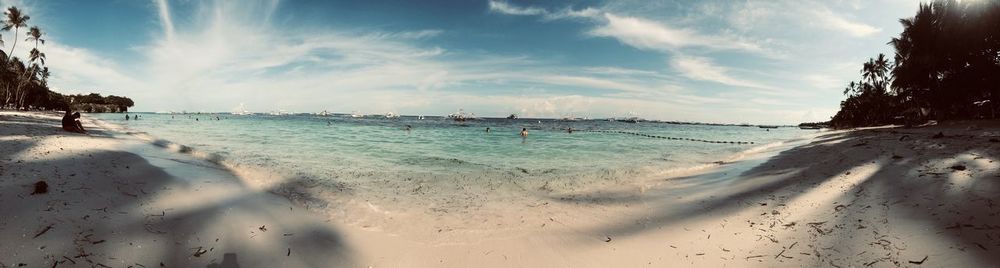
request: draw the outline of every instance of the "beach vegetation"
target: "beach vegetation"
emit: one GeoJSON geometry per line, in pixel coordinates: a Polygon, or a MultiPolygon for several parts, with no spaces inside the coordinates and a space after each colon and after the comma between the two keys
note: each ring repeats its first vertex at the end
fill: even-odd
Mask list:
{"type": "MultiPolygon", "coordinates": [[[[29,26],[30,15],[24,14],[18,7],[10,6],[5,11],[0,30],[8,32],[13,31],[11,46],[9,49],[0,49],[0,108],[9,109],[32,110],[60,110],[73,109],[88,112],[123,112],[134,105],[133,101],[125,97],[113,96],[102,97],[98,94],[67,96],[50,90],[48,80],[52,75],[46,64],[47,57],[40,46],[45,44],[44,33],[39,26],[29,26]],[[24,41],[31,42],[32,47],[28,54],[27,63],[14,54],[20,34],[26,34],[24,41]],[[28,28],[28,32],[20,32],[20,28],[28,28]]],[[[0,38],[0,47],[5,46],[4,42],[0,38]]]]}
{"type": "Polygon", "coordinates": [[[832,119],[831,123],[837,127],[853,127],[892,124],[917,124],[930,119],[940,120],[997,118],[1000,98],[1000,1],[971,1],[938,0],[920,4],[915,17],[899,19],[904,31],[887,43],[896,51],[890,60],[882,53],[862,64],[859,81],[851,81],[843,92],[848,98],[841,103],[841,109],[832,119]]]}

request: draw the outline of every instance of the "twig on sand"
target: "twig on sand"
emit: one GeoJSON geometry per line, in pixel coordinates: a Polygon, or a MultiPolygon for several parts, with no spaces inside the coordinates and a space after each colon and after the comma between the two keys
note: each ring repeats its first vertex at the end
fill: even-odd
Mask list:
{"type": "Polygon", "coordinates": [[[867,263],[865,263],[865,266],[872,266],[874,264],[882,261],[887,259],[889,258],[880,258],[878,259],[877,259],[871,262],[867,263]]]}
{"type": "Polygon", "coordinates": [[[819,226],[825,223],[825,221],[823,222],[818,222],[808,223],[808,225],[816,230],[819,234],[823,235],[827,235],[829,232],[830,231],[825,231],[821,228],[819,226]]]}
{"type": "Polygon", "coordinates": [[[748,260],[752,258],[755,258],[764,257],[764,255],[755,255],[753,256],[748,256],[744,258],[747,260],[748,260]]]}
{"type": "Polygon", "coordinates": [[[199,246],[195,251],[193,254],[194,257],[199,257],[204,254],[208,252],[208,251],[203,249],[203,248],[199,246]]]}
{"type": "Polygon", "coordinates": [[[286,255],[286,256],[290,256],[291,252],[290,248],[289,247],[286,255]]]}
{"type": "Polygon", "coordinates": [[[783,255],[786,251],[792,249],[796,244],[797,246],[797,242],[795,242],[792,244],[787,248],[783,248],[781,252],[779,252],[776,256],[775,254],[775,259],[777,259],[779,257],[791,258],[793,257],[783,256],[783,255]]]}
{"type": "Polygon", "coordinates": [[[924,255],[926,256],[925,257],[919,261],[907,261],[912,264],[916,264],[919,265],[923,263],[927,260],[929,256],[924,255]]]}
{"type": "Polygon", "coordinates": [[[36,238],[42,235],[51,229],[53,229],[52,228],[54,224],[51,224],[45,227],[35,235],[34,236],[33,238],[36,238]]]}

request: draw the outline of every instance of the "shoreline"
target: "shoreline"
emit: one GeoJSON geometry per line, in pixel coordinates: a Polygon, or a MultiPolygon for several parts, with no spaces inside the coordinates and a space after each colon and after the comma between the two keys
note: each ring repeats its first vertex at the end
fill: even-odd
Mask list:
{"type": "MultiPolygon", "coordinates": [[[[546,215],[573,208],[560,207],[552,208],[538,207],[538,204],[547,204],[553,196],[572,195],[577,192],[587,192],[611,189],[634,189],[640,193],[659,184],[658,178],[688,176],[720,170],[747,169],[822,132],[812,132],[782,141],[760,144],[734,152],[720,155],[712,160],[692,166],[651,167],[651,171],[636,172],[624,178],[596,180],[570,187],[550,187],[549,183],[534,185],[529,182],[518,182],[499,188],[510,187],[521,188],[511,193],[473,198],[481,201],[457,200],[441,196],[449,193],[418,192],[434,184],[415,184],[394,187],[407,189],[416,187],[409,194],[423,195],[428,198],[441,200],[413,206],[392,203],[368,193],[354,189],[365,185],[348,185],[338,181],[326,182],[334,185],[333,190],[315,186],[323,180],[271,170],[226,159],[218,153],[160,138],[143,131],[134,131],[116,123],[94,118],[90,118],[97,125],[141,139],[172,152],[189,155],[221,166],[230,170],[252,189],[263,190],[284,198],[323,217],[349,226],[378,231],[416,241],[447,244],[459,244],[502,236],[520,236],[539,230],[517,226],[526,221],[543,221],[546,215]],[[507,203],[546,211],[529,214],[520,213],[506,204],[494,203],[507,203]],[[436,207],[435,203],[456,203],[466,202],[464,210],[454,211],[446,207],[436,207]],[[508,214],[521,215],[519,220],[498,220],[497,214],[508,214]],[[417,230],[405,222],[428,221],[417,230]],[[464,235],[439,237],[438,232],[456,232],[464,235]],[[420,210],[429,209],[428,215],[407,212],[415,209],[420,210]],[[295,179],[303,179],[295,183],[285,183],[295,179]],[[497,197],[507,201],[494,201],[497,197]]],[[[576,212],[573,216],[591,216],[589,212],[576,212]]]]}
{"type": "Polygon", "coordinates": [[[128,266],[130,262],[156,266],[157,260],[197,267],[223,263],[231,252],[241,264],[292,266],[417,266],[568,266],[579,267],[693,265],[722,266],[988,266],[1000,263],[993,251],[1000,249],[1000,205],[993,197],[1000,195],[1000,142],[1000,125],[995,122],[958,123],[911,129],[893,128],[827,132],[764,151],[775,155],[764,157],[761,152],[716,168],[634,181],[630,184],[593,186],[585,191],[540,193],[529,202],[498,204],[494,215],[502,231],[482,233],[454,228],[464,223],[427,221],[448,213],[390,212],[390,220],[402,234],[338,222],[354,215],[350,209],[331,216],[317,215],[267,190],[294,182],[282,181],[274,185],[247,186],[245,175],[186,154],[179,154],[140,140],[110,133],[106,128],[93,128],[95,135],[85,136],[61,132],[57,115],[0,112],[0,139],[6,159],[0,159],[0,201],[18,206],[4,206],[0,212],[14,217],[0,221],[0,241],[18,241],[0,245],[12,257],[0,257],[0,266],[70,264],[69,260],[128,266]],[[40,178],[50,182],[50,193],[31,196],[31,185],[40,178]],[[946,133],[945,138],[931,138],[937,131],[946,133]],[[80,248],[91,255],[76,257],[80,248]],[[301,233],[327,234],[308,238],[301,233]],[[210,241],[220,236],[223,246],[210,241]],[[199,246],[206,251],[196,258],[199,246]]]}

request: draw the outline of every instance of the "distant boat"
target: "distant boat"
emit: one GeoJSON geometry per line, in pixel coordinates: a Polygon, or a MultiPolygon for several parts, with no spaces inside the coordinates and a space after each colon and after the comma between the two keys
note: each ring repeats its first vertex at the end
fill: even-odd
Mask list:
{"type": "Polygon", "coordinates": [[[519,117],[515,114],[511,114],[507,117],[505,118],[509,119],[516,119],[519,117]]]}
{"type": "Polygon", "coordinates": [[[280,116],[289,115],[289,113],[287,111],[283,110],[276,110],[278,111],[273,111],[269,112],[269,115],[280,116]]]}
{"type": "Polygon", "coordinates": [[[461,122],[469,120],[473,120],[477,119],[474,113],[470,114],[466,114],[461,108],[457,113],[453,113],[448,115],[447,118],[452,120],[455,121],[461,122]]]}
{"type": "Polygon", "coordinates": [[[398,118],[401,116],[398,114],[396,114],[392,112],[389,112],[384,115],[385,118],[392,119],[398,118]]]}
{"type": "Polygon", "coordinates": [[[357,111],[352,111],[352,114],[350,116],[353,118],[360,118],[364,117],[364,115],[357,111]]]}
{"type": "Polygon", "coordinates": [[[772,126],[762,125],[757,126],[760,128],[767,129],[775,129],[779,127],[780,126],[772,126]]]}
{"type": "Polygon", "coordinates": [[[230,113],[233,115],[251,115],[252,113],[246,110],[244,103],[240,103],[240,105],[230,113]]]}
{"type": "Polygon", "coordinates": [[[425,116],[421,115],[417,118],[420,120],[426,119],[425,118],[425,116]]]}
{"type": "Polygon", "coordinates": [[[816,125],[799,125],[800,129],[822,129],[822,126],[816,125]]]}
{"type": "Polygon", "coordinates": [[[621,121],[627,123],[637,123],[642,120],[643,119],[641,119],[637,117],[629,117],[624,119],[619,121],[621,121]]]}
{"type": "Polygon", "coordinates": [[[318,113],[317,114],[317,115],[322,116],[329,116],[333,115],[326,110],[324,110],[318,113]]]}

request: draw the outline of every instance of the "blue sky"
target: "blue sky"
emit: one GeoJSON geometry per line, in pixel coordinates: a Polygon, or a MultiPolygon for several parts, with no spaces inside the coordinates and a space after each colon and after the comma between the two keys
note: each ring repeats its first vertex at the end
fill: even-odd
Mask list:
{"type": "MultiPolygon", "coordinates": [[[[651,119],[735,123],[790,123],[825,120],[837,111],[843,86],[855,78],[864,59],[891,50],[885,43],[901,30],[897,19],[915,14],[918,2],[909,0],[774,1],[500,1],[290,1],[268,0],[220,1],[119,0],[101,1],[50,0],[46,1],[0,1],[3,6],[18,5],[32,17],[28,24],[41,26],[49,42],[41,48],[53,73],[50,85],[59,92],[117,94],[134,98],[137,111],[230,111],[243,102],[252,111],[347,112],[443,115],[461,108],[484,116],[503,116],[513,113],[528,117],[607,117],[634,114],[651,119]]],[[[12,32],[4,32],[5,51],[10,50],[12,32]]],[[[14,54],[28,53],[22,42],[14,54]]]]}

